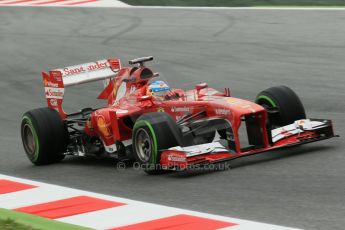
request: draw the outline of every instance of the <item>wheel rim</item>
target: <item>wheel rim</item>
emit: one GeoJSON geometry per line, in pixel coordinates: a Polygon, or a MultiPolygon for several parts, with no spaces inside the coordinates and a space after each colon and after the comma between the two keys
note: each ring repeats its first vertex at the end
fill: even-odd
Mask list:
{"type": "Polygon", "coordinates": [[[143,128],[141,128],[136,132],[135,139],[135,147],[137,155],[142,162],[149,162],[152,152],[152,140],[150,136],[147,131],[143,128]]]}
{"type": "Polygon", "coordinates": [[[24,147],[26,151],[29,155],[34,155],[36,151],[36,143],[34,135],[32,129],[29,124],[25,124],[23,128],[23,139],[24,147]]]}

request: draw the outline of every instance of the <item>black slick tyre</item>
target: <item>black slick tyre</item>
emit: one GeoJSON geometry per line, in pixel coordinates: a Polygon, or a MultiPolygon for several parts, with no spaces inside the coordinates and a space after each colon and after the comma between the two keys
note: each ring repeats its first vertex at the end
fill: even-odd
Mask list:
{"type": "Polygon", "coordinates": [[[64,153],[66,152],[69,138],[68,137],[68,133],[63,121],[60,117],[57,111],[51,108],[45,107],[47,108],[40,108],[31,110],[25,113],[22,118],[21,127],[21,134],[23,146],[27,156],[32,163],[36,165],[44,165],[53,163],[61,161],[64,157],[64,153]]]}
{"type": "Polygon", "coordinates": [[[181,131],[179,127],[176,123],[171,116],[166,113],[162,112],[154,112],[142,115],[138,118],[134,126],[132,134],[132,140],[133,152],[134,156],[137,161],[142,166],[146,173],[151,174],[159,174],[163,172],[160,166],[160,162],[161,150],[168,149],[168,148],[181,145],[182,141],[182,135],[181,131]]]}
{"type": "Polygon", "coordinates": [[[278,110],[278,113],[274,114],[269,114],[269,121],[271,126],[284,126],[292,123],[297,120],[304,119],[306,118],[306,115],[304,107],[301,101],[295,92],[286,86],[275,86],[277,87],[272,87],[265,90],[258,94],[255,101],[257,104],[261,105],[267,109],[267,110],[274,109],[278,110]]]}

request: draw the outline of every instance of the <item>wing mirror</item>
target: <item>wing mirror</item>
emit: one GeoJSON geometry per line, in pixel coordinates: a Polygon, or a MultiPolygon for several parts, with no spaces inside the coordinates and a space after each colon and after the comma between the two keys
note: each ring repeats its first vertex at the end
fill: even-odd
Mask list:
{"type": "Polygon", "coordinates": [[[206,83],[199,83],[201,84],[197,84],[195,87],[198,93],[201,89],[203,89],[208,87],[208,84],[206,83]]]}

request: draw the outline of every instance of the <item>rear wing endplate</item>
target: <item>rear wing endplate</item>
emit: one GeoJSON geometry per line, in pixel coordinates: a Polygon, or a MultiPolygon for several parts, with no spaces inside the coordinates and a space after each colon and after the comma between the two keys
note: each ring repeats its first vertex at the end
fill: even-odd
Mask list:
{"type": "Polygon", "coordinates": [[[68,115],[63,111],[62,105],[64,94],[65,87],[73,86],[90,82],[110,79],[115,77],[121,68],[121,64],[120,59],[114,58],[109,59],[101,60],[98,61],[53,70],[48,72],[42,72],[43,82],[45,90],[45,96],[47,100],[48,106],[57,110],[62,118],[64,118],[68,115]]]}

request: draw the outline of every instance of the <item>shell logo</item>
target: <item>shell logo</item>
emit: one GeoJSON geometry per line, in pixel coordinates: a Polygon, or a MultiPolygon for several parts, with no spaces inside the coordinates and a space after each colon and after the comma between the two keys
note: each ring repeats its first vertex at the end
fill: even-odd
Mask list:
{"type": "Polygon", "coordinates": [[[157,109],[157,112],[165,112],[164,108],[160,107],[157,109]]]}
{"type": "Polygon", "coordinates": [[[97,119],[97,125],[99,130],[104,137],[108,138],[112,136],[112,134],[110,132],[108,125],[107,125],[104,117],[102,116],[98,116],[97,119]]]}
{"type": "Polygon", "coordinates": [[[44,86],[48,86],[48,81],[45,77],[43,81],[44,85],[44,86]]]}
{"type": "Polygon", "coordinates": [[[238,105],[243,104],[242,101],[239,100],[234,98],[230,98],[226,100],[228,101],[227,102],[232,105],[238,105]]]}

